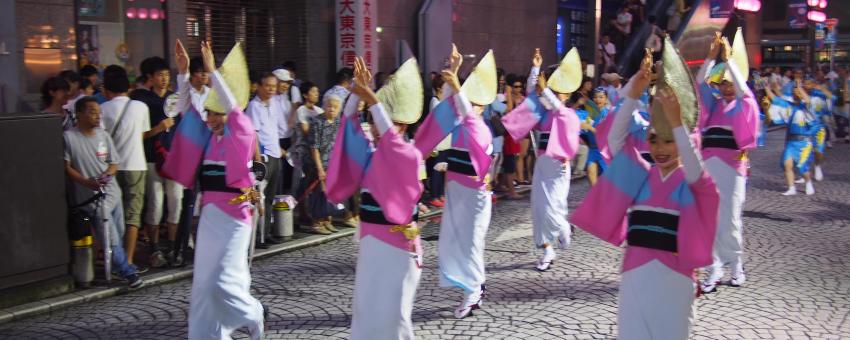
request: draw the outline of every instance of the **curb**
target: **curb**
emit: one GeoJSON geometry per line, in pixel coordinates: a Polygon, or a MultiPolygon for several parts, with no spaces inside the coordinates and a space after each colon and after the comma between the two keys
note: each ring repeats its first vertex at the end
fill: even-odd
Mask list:
{"type": "MultiPolygon", "coordinates": [[[[144,286],[136,290],[131,290],[125,286],[114,286],[119,283],[112,283],[112,287],[97,287],[79,290],[58,296],[11,307],[0,310],[0,324],[19,320],[36,315],[48,313],[76,305],[99,300],[109,297],[121,295],[151,287],[186,279],[191,277],[194,269],[190,266],[182,268],[171,269],[149,275],[143,276],[145,282],[144,286]]],[[[352,237],[357,229],[351,228],[345,228],[334,234],[328,235],[312,235],[269,248],[256,250],[253,259],[259,259],[318,245],[346,237],[352,237]]],[[[420,215],[420,221],[442,214],[442,209],[434,209],[428,213],[420,215]]],[[[517,193],[523,193],[530,192],[531,186],[515,188],[517,193]]],[[[584,176],[571,177],[571,181],[586,177],[584,176]]],[[[497,198],[504,195],[497,194],[497,198]]]]}

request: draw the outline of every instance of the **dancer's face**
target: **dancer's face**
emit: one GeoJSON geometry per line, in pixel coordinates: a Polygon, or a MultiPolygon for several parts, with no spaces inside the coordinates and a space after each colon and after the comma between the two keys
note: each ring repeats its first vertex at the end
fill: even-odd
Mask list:
{"type": "Polygon", "coordinates": [[[648,140],[650,149],[650,153],[655,163],[661,170],[667,172],[679,166],[679,158],[678,151],[674,139],[667,140],[660,138],[656,133],[650,133],[648,140]]]}

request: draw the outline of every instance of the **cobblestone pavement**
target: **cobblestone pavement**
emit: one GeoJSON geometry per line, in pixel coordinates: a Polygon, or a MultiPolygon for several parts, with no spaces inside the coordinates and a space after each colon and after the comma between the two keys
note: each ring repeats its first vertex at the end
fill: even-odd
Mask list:
{"type": "MultiPolygon", "coordinates": [[[[733,339],[804,338],[827,339],[850,338],[850,270],[847,259],[850,254],[850,171],[850,145],[840,144],[827,151],[826,180],[816,184],[816,196],[782,197],[783,182],[778,165],[784,131],[771,133],[768,147],[755,153],[745,212],[747,284],[742,288],[721,287],[720,291],[697,300],[697,316],[692,339],[733,339]]],[[[532,270],[538,253],[531,248],[529,200],[501,202],[496,206],[487,244],[488,295],[483,309],[470,318],[455,321],[450,315],[460,296],[460,291],[437,288],[435,226],[426,233],[426,265],[419,288],[413,317],[417,336],[423,339],[475,338],[576,339],[607,339],[616,337],[616,309],[621,251],[579,231],[570,250],[561,253],[558,265],[544,274],[532,270]]],[[[253,294],[271,307],[269,338],[328,339],[348,338],[356,245],[347,239],[257,261],[253,271],[253,294]]],[[[184,280],[61,310],[57,312],[0,325],[0,338],[113,338],[126,339],[185,338],[190,281],[184,280]]],[[[574,183],[569,200],[573,209],[588,188],[584,180],[574,183]]],[[[245,333],[236,333],[235,338],[245,338],[245,333]]]]}

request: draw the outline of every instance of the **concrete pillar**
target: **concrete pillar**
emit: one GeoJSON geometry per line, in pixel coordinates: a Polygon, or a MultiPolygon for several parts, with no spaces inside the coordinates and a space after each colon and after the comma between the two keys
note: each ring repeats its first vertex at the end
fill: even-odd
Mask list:
{"type": "Polygon", "coordinates": [[[0,13],[0,115],[15,112],[17,109],[17,101],[20,91],[20,71],[19,67],[22,46],[17,39],[17,27],[15,17],[15,0],[0,0],[0,8],[4,8],[0,13]]]}

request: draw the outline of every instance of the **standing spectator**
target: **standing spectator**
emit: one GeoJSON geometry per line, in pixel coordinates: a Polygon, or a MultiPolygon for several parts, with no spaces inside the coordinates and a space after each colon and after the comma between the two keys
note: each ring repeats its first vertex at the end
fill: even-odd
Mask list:
{"type": "Polygon", "coordinates": [[[323,106],[325,106],[328,97],[332,96],[336,96],[342,100],[346,99],[350,93],[349,89],[352,84],[353,74],[353,70],[350,68],[344,67],[346,68],[342,68],[337,72],[335,80],[335,85],[326,91],[323,96],[323,106]]]}
{"type": "Polygon", "coordinates": [[[64,132],[65,153],[64,151],[65,171],[74,184],[72,205],[76,205],[90,199],[96,190],[103,190],[106,194],[101,203],[92,203],[85,207],[94,218],[96,234],[102,244],[108,241],[102,239],[104,229],[109,228],[109,245],[112,251],[113,270],[126,279],[131,289],[140,288],[144,283],[128,260],[120,242],[120,235],[117,227],[120,222],[113,217],[122,215],[115,212],[121,209],[121,190],[113,179],[119,167],[119,154],[108,133],[101,129],[101,118],[100,107],[93,97],[83,97],[75,103],[79,119],[76,127],[64,132]]]}
{"type": "Polygon", "coordinates": [[[335,95],[325,96],[324,115],[311,118],[308,139],[310,154],[302,160],[304,165],[305,179],[309,186],[314,188],[310,191],[310,216],[313,221],[312,231],[319,234],[328,234],[339,231],[332,225],[330,217],[333,209],[325,196],[326,190],[326,171],[333,146],[340,125],[340,121],[337,116],[340,110],[342,99],[335,95]]]}
{"type": "Polygon", "coordinates": [[[619,93],[622,88],[622,77],[617,73],[605,73],[601,77],[608,85],[604,89],[609,102],[615,105],[620,99],[620,93],[619,93]]]}
{"type": "Polygon", "coordinates": [[[289,71],[291,77],[293,78],[292,85],[299,89],[302,84],[302,80],[298,78],[297,69],[297,64],[293,61],[285,61],[282,66],[282,68],[288,71],[289,71]]]}
{"type": "Polygon", "coordinates": [[[80,77],[89,81],[95,89],[94,95],[100,94],[100,85],[99,79],[98,70],[94,65],[88,64],[82,67],[79,72],[80,77]]]}
{"type": "Polygon", "coordinates": [[[644,10],[645,4],[642,3],[641,0],[627,0],[625,6],[628,7],[630,12],[634,17],[632,22],[631,29],[633,31],[641,24],[643,23],[644,19],[644,10]]]}
{"type": "Polygon", "coordinates": [[[279,244],[283,241],[271,236],[268,232],[270,230],[272,205],[274,197],[277,193],[277,188],[280,175],[282,151],[280,146],[279,125],[279,120],[284,118],[280,102],[276,97],[278,86],[278,78],[273,74],[267,73],[260,76],[260,85],[257,90],[257,94],[249,103],[245,112],[252,122],[257,133],[259,144],[259,151],[255,155],[255,161],[262,162],[267,165],[265,196],[264,235],[267,235],[264,245],[259,239],[256,243],[259,248],[266,247],[270,244],[279,244]]]}
{"type": "Polygon", "coordinates": [[[91,97],[94,95],[96,90],[94,86],[87,78],[83,78],[80,83],[80,92],[81,96],[86,97],[86,96],[91,97]]]}
{"type": "Polygon", "coordinates": [[[615,61],[617,53],[617,49],[615,45],[610,41],[610,36],[606,34],[602,36],[600,43],[598,47],[601,58],[600,65],[601,63],[601,73],[611,72],[616,69],[615,61]]]}
{"type": "Polygon", "coordinates": [[[684,0],[674,0],[673,3],[667,12],[669,18],[668,20],[667,31],[673,33],[677,31],[680,25],[682,19],[685,13],[691,9],[685,6],[684,0]]]}
{"type": "Polygon", "coordinates": [[[42,85],[41,90],[41,96],[43,108],[42,113],[47,114],[53,114],[62,118],[61,124],[64,132],[75,126],[75,120],[73,116],[63,108],[68,99],[70,88],[68,82],[61,77],[56,76],[47,79],[42,85]]]}
{"type": "Polygon", "coordinates": [[[307,189],[310,183],[306,181],[303,177],[306,172],[304,161],[311,153],[308,137],[310,129],[310,122],[313,117],[323,114],[324,110],[317,106],[319,99],[319,88],[313,83],[308,81],[303,83],[300,89],[303,94],[303,104],[296,111],[296,125],[294,130],[295,140],[295,145],[292,149],[290,157],[293,161],[294,169],[294,181],[293,185],[296,189],[296,196],[298,200],[305,203],[296,206],[299,213],[299,225],[313,226],[313,223],[309,216],[306,201],[307,189]]]}
{"type": "MultiPolygon", "coordinates": [[[[519,145],[515,166],[516,180],[520,185],[531,185],[531,176],[526,176],[526,172],[527,168],[530,175],[532,166],[527,161],[529,153],[534,153],[534,146],[530,142],[530,137],[526,137],[520,141],[511,141],[519,145]]],[[[525,100],[525,85],[520,77],[514,76],[508,82],[511,88],[511,102],[517,105],[525,100]]],[[[502,162],[504,164],[507,160],[502,162]]]]}
{"type": "MultiPolygon", "coordinates": [[[[167,264],[163,250],[168,251],[176,239],[177,225],[181,212],[181,204],[183,193],[183,187],[175,181],[160,176],[159,172],[166,156],[173,136],[171,128],[179,122],[179,117],[173,118],[167,116],[164,110],[166,98],[174,93],[169,90],[170,76],[169,66],[162,57],[152,57],[143,60],[140,68],[144,79],[144,86],[135,90],[130,94],[130,98],[143,102],[148,106],[150,121],[152,128],[144,137],[145,155],[147,163],[145,215],[144,217],[145,229],[148,235],[150,248],[150,264],[154,267],[161,267],[167,264]],[[163,216],[164,210],[168,210],[165,222],[167,229],[167,242],[163,242],[161,249],[159,242],[159,226],[163,216]]],[[[128,255],[131,259],[135,253],[135,249],[128,246],[128,255]]]]}
{"type": "Polygon", "coordinates": [[[277,69],[273,73],[278,79],[277,95],[275,97],[279,104],[280,110],[280,115],[278,118],[278,126],[279,142],[281,150],[281,179],[278,186],[278,192],[284,194],[291,194],[293,178],[293,168],[289,161],[287,161],[288,151],[293,146],[293,129],[295,128],[296,116],[295,112],[301,101],[301,97],[299,89],[293,86],[294,80],[289,71],[284,69],[277,69]]]}
{"type": "Polygon", "coordinates": [[[80,93],[80,83],[82,79],[79,74],[73,71],[69,70],[64,71],[60,72],[59,76],[66,80],[70,86],[69,91],[67,102],[61,107],[66,111],[71,113],[71,117],[75,117],[74,111],[75,107],[75,101],[82,97],[80,93]]]}
{"type": "MultiPolygon", "coordinates": [[[[436,170],[437,164],[447,162],[447,150],[451,148],[451,136],[446,136],[435,148],[435,149],[426,160],[426,168],[428,180],[428,185],[430,197],[428,204],[435,207],[443,207],[445,203],[445,172],[436,170]]],[[[443,99],[443,89],[444,81],[442,77],[436,76],[431,81],[431,88],[433,95],[430,100],[428,113],[431,113],[443,99]]]]}
{"type": "MultiPolygon", "coordinates": [[[[102,106],[103,126],[113,141],[117,152],[118,170],[116,174],[116,180],[122,192],[125,229],[125,246],[128,256],[128,263],[134,263],[130,252],[135,250],[138,229],[141,224],[141,217],[146,189],[147,165],[144,151],[143,138],[149,134],[150,126],[149,107],[140,101],[132,100],[126,95],[129,89],[129,81],[125,70],[119,66],[111,65],[105,71],[103,95],[107,101],[102,106]]],[[[140,268],[143,273],[146,268],[140,268]]]]}
{"type": "Polygon", "coordinates": [[[616,33],[614,41],[618,49],[622,49],[624,45],[626,39],[630,36],[633,17],[628,7],[624,5],[619,12],[616,18],[612,22],[612,24],[615,29],[615,33],[616,33]]]}

